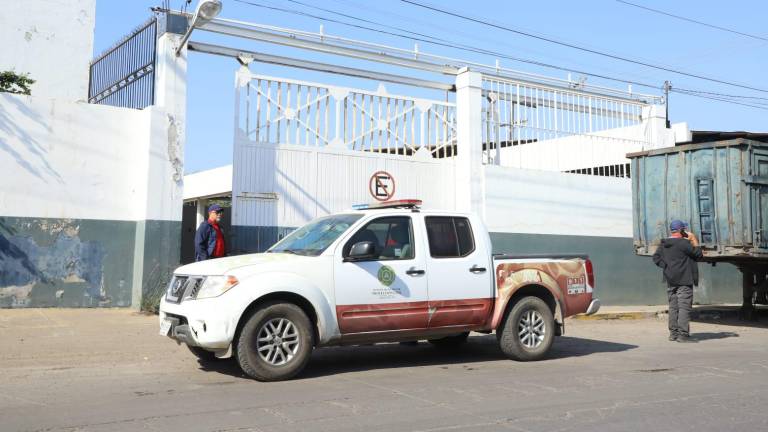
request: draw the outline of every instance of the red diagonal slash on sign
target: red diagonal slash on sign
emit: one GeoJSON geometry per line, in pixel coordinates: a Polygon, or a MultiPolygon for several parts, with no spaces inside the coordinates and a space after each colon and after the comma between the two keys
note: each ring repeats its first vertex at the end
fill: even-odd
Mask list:
{"type": "Polygon", "coordinates": [[[394,196],[396,187],[394,178],[388,173],[384,171],[378,171],[372,175],[369,181],[369,191],[373,198],[379,201],[388,201],[394,196]]]}

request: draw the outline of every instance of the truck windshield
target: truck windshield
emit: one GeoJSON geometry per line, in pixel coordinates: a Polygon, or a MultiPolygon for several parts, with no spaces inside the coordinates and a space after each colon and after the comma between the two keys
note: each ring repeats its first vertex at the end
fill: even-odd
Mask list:
{"type": "Polygon", "coordinates": [[[267,251],[270,253],[290,253],[308,256],[318,256],[332,243],[341,235],[355,222],[363,216],[359,214],[340,214],[317,219],[302,227],[294,231],[267,251]]]}

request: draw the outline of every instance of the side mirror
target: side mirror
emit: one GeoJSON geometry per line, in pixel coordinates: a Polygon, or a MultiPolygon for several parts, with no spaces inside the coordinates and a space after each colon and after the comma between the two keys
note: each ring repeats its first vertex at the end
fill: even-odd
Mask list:
{"type": "Polygon", "coordinates": [[[356,261],[360,261],[374,259],[377,257],[375,253],[375,246],[373,242],[369,241],[363,241],[354,244],[350,250],[349,254],[344,260],[345,262],[356,261]]]}

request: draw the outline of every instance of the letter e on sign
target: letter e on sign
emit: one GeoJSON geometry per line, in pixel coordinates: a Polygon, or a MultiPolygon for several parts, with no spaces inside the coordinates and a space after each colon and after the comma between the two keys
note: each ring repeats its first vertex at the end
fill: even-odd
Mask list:
{"type": "Polygon", "coordinates": [[[378,171],[373,174],[369,181],[369,191],[373,198],[379,201],[388,201],[395,195],[395,180],[390,174],[384,171],[378,171]]]}

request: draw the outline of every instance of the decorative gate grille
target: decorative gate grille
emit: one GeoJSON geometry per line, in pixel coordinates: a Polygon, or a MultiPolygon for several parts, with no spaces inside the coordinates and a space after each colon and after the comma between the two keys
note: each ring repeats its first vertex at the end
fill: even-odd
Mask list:
{"type": "Polygon", "coordinates": [[[89,78],[89,103],[99,104],[138,109],[142,109],[154,103],[154,84],[157,31],[157,19],[153,17],[112,48],[91,62],[89,78]]]}
{"type": "Polygon", "coordinates": [[[629,177],[628,161],[623,161],[623,154],[645,148],[650,141],[644,130],[629,130],[642,124],[644,109],[651,105],[647,101],[599,95],[585,91],[575,85],[572,90],[492,77],[483,77],[483,105],[482,110],[484,159],[486,163],[525,168],[540,168],[547,164],[552,169],[584,174],[629,177]],[[596,157],[594,161],[584,160],[578,162],[584,165],[573,167],[575,161],[569,160],[542,163],[540,158],[552,158],[553,154],[541,149],[549,148],[556,154],[558,149],[550,145],[564,141],[572,137],[571,144],[581,144],[583,149],[593,153],[605,155],[606,150],[615,154],[610,166],[596,157]],[[526,145],[539,144],[537,152],[526,145]]]}
{"type": "Polygon", "coordinates": [[[263,76],[249,75],[241,84],[237,99],[238,124],[248,140],[264,143],[341,148],[350,150],[410,156],[418,154],[435,158],[453,157],[456,153],[456,106],[452,103],[389,94],[382,85],[376,92],[263,76]]]}

